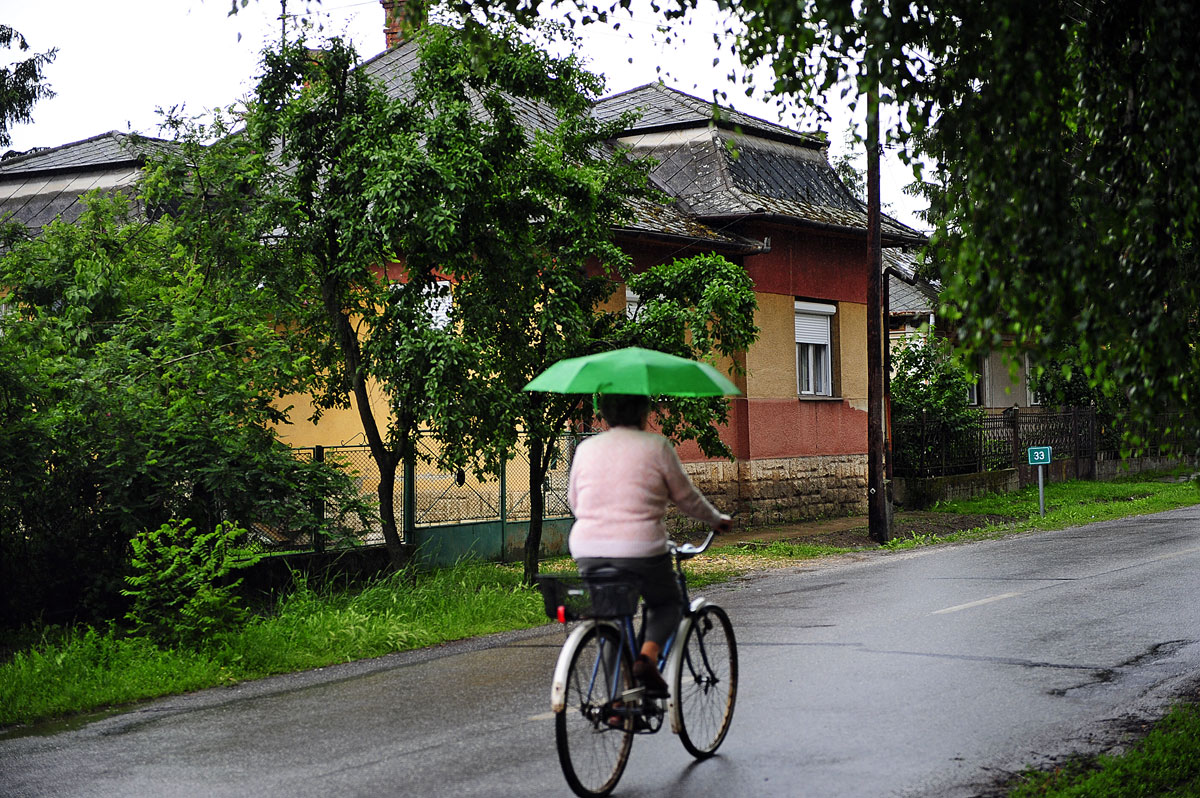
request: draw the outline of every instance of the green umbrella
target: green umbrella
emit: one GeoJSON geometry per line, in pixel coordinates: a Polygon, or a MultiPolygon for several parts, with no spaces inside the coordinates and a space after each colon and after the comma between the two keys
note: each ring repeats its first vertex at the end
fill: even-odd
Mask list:
{"type": "Polygon", "coordinates": [[[687,396],[740,395],[736,386],[709,364],[637,347],[630,347],[593,355],[562,360],[553,365],[526,385],[523,390],[563,393],[586,393],[687,396]]]}

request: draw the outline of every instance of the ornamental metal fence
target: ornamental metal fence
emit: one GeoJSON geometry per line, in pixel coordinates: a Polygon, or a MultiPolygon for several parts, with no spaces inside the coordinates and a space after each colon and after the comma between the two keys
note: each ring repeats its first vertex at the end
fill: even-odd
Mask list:
{"type": "Polygon", "coordinates": [[[1190,414],[1162,414],[1134,430],[1123,420],[1099,418],[1094,408],[1049,411],[1027,408],[1013,408],[998,414],[978,413],[958,423],[948,423],[927,413],[914,417],[892,418],[892,452],[893,474],[901,478],[929,478],[989,472],[1012,468],[1027,470],[1026,449],[1032,446],[1051,446],[1054,462],[1071,460],[1075,477],[1092,476],[1096,460],[1121,459],[1131,454],[1125,447],[1123,435],[1126,431],[1137,431],[1140,444],[1135,454],[1141,457],[1186,453],[1196,439],[1195,417],[1190,414]]]}

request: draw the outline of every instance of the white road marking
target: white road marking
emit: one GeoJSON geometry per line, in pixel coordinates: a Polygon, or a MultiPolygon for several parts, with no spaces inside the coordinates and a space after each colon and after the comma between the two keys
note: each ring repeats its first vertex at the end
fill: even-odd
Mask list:
{"type": "Polygon", "coordinates": [[[933,612],[930,614],[944,614],[972,608],[1002,600],[1022,595],[1027,591],[1020,591],[1018,592],[1011,592],[997,595],[966,603],[941,609],[933,612]]]}
{"type": "MultiPolygon", "coordinates": [[[[1030,591],[1026,590],[995,595],[974,601],[934,611],[930,614],[946,614],[976,607],[1022,595],[1030,591]]],[[[1200,547],[1192,547],[1186,549],[1156,556],[1114,570],[1118,571],[1139,567],[1146,564],[1194,554],[1200,551],[1200,547]]]]}

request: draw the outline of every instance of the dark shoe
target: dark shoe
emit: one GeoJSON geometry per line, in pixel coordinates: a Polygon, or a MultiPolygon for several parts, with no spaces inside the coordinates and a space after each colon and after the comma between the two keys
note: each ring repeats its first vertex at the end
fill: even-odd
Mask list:
{"type": "Polygon", "coordinates": [[[655,665],[646,655],[639,655],[632,665],[632,673],[636,681],[645,687],[647,697],[654,698],[666,698],[670,692],[668,686],[655,665]]]}
{"type": "Polygon", "coordinates": [[[649,730],[649,721],[638,711],[636,715],[625,709],[623,703],[618,701],[611,706],[613,714],[609,716],[606,722],[609,727],[620,730],[637,732],[649,730]]]}

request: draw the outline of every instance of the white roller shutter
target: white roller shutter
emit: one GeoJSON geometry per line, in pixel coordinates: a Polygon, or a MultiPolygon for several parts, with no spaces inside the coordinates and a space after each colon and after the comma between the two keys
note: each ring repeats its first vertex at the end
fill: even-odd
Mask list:
{"type": "Polygon", "coordinates": [[[830,318],[836,311],[836,306],[820,303],[795,301],[795,342],[800,343],[808,343],[826,345],[830,345],[830,318]]]}

